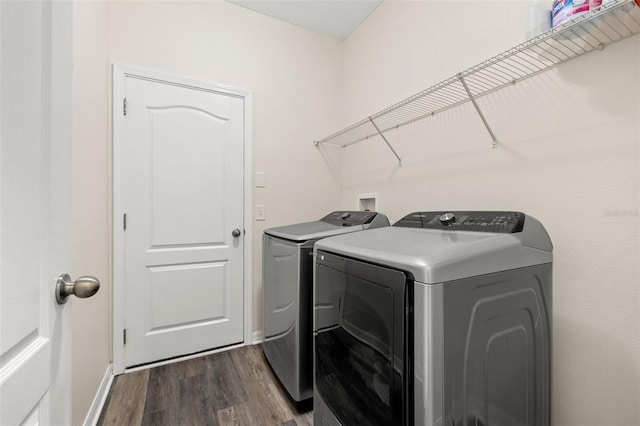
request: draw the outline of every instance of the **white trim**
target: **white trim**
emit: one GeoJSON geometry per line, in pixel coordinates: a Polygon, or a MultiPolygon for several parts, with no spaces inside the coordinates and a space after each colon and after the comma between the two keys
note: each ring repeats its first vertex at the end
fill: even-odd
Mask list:
{"type": "Polygon", "coordinates": [[[245,301],[244,308],[245,312],[244,319],[244,343],[249,345],[249,340],[252,336],[253,328],[253,221],[253,173],[252,126],[252,116],[253,108],[251,92],[245,92],[244,101],[244,169],[245,173],[244,190],[244,292],[245,301]]]}
{"type": "Polygon", "coordinates": [[[83,423],[84,426],[96,426],[103,408],[112,385],[114,376],[113,373],[112,364],[109,364],[105,372],[104,376],[83,423]]]}
{"type": "Polygon", "coordinates": [[[115,374],[121,374],[124,370],[124,348],[121,334],[124,327],[124,289],[119,283],[124,283],[124,235],[120,231],[122,223],[115,223],[121,219],[121,215],[115,213],[123,210],[121,201],[120,162],[115,160],[121,156],[120,150],[122,126],[122,120],[115,118],[121,116],[122,99],[124,99],[125,88],[124,79],[125,75],[123,70],[115,64],[112,70],[112,183],[112,239],[113,243],[112,250],[112,269],[113,324],[112,331],[113,369],[115,374]]]}
{"type": "MultiPolygon", "coordinates": [[[[123,284],[124,280],[124,237],[120,221],[123,213],[121,198],[121,173],[119,160],[122,141],[122,100],[125,96],[125,80],[127,76],[159,81],[167,83],[225,94],[242,98],[244,102],[244,226],[244,328],[243,345],[250,344],[252,336],[253,306],[252,256],[253,240],[252,223],[253,225],[252,192],[253,173],[252,152],[252,95],[251,91],[167,74],[129,66],[113,64],[112,77],[112,103],[113,149],[112,153],[113,175],[113,218],[112,223],[113,251],[113,374],[120,374],[125,371],[122,332],[124,328],[124,306],[125,300],[123,284]]],[[[196,356],[201,356],[206,353],[202,353],[196,356]]]]}
{"type": "Polygon", "coordinates": [[[252,345],[261,344],[263,340],[263,332],[261,331],[254,331],[253,334],[253,335],[252,345]]]}

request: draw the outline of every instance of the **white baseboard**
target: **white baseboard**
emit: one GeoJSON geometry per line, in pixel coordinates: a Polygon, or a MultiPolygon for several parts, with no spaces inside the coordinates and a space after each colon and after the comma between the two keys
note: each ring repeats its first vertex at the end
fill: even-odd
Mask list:
{"type": "Polygon", "coordinates": [[[261,331],[254,331],[253,334],[252,339],[252,343],[253,345],[262,343],[263,339],[263,332],[261,331]]]}
{"type": "Polygon", "coordinates": [[[86,426],[96,426],[110,390],[114,378],[113,373],[112,364],[108,364],[105,374],[100,385],[85,419],[83,425],[86,426]]]}

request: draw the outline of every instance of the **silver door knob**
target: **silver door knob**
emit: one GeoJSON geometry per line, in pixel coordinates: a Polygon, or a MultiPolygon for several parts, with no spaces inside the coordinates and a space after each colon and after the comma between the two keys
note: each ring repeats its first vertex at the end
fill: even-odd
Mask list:
{"type": "Polygon", "coordinates": [[[86,298],[92,296],[98,292],[100,286],[100,282],[97,278],[90,276],[83,276],[78,278],[75,282],[71,280],[70,276],[67,273],[59,276],[56,284],[55,293],[57,304],[65,304],[68,300],[69,296],[74,295],[80,298],[86,298]]]}
{"type": "Polygon", "coordinates": [[[232,232],[232,236],[235,237],[239,237],[241,235],[241,231],[238,229],[234,229],[232,232]]]}

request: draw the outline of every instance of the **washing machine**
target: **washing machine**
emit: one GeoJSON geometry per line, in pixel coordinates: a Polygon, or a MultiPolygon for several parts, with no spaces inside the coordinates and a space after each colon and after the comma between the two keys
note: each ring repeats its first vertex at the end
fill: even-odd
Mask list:
{"type": "Polygon", "coordinates": [[[264,329],[263,352],[272,369],[294,402],[301,402],[312,397],[313,366],[312,343],[312,307],[313,247],[316,241],[326,237],[389,226],[388,218],[381,213],[362,211],[335,211],[316,221],[290,225],[265,230],[263,236],[263,295],[264,329]]]}
{"type": "Polygon", "coordinates": [[[519,212],[456,211],[452,212],[417,212],[408,215],[390,227],[324,239],[316,243],[314,250],[314,425],[419,425],[488,426],[549,425],[552,321],[552,243],[543,225],[533,217],[519,212]]]}

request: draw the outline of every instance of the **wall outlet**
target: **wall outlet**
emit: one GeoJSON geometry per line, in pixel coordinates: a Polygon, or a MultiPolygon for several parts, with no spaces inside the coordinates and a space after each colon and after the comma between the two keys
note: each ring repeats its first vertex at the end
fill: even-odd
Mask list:
{"type": "Polygon", "coordinates": [[[265,205],[256,205],[255,208],[255,214],[254,214],[256,222],[257,221],[262,221],[266,220],[265,215],[265,205]]]}

